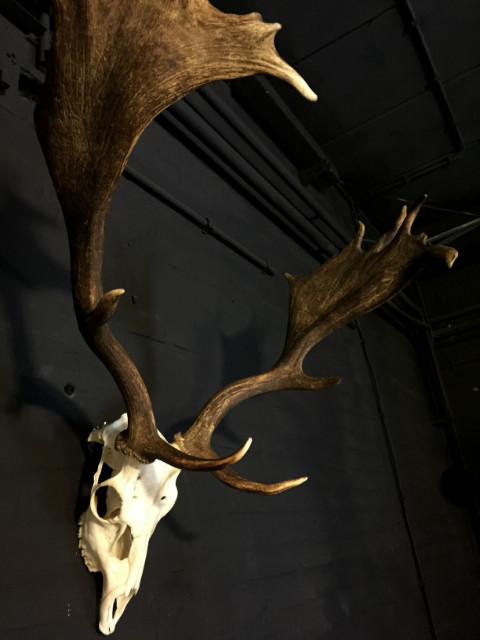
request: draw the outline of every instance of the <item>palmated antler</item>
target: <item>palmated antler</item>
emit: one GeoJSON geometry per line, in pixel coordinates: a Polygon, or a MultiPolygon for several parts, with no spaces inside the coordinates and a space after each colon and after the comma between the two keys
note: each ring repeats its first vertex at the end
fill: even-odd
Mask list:
{"type": "MultiPolygon", "coordinates": [[[[337,255],[307,275],[299,276],[287,275],[290,287],[289,323],[284,351],[279,360],[268,372],[231,383],[217,393],[206,405],[191,428],[185,434],[176,436],[177,446],[198,456],[211,457],[214,453],[210,446],[210,440],[216,427],[229,410],[246,399],[267,392],[290,389],[318,389],[339,384],[340,378],[310,377],[303,372],[303,361],[312,348],[335,330],[387,302],[414,278],[426,266],[437,259],[444,260],[450,268],[457,257],[457,251],[450,247],[429,245],[425,234],[411,235],[411,227],[421,207],[421,202],[410,214],[405,207],[392,230],[384,235],[367,251],[361,250],[365,226],[360,222],[356,238],[337,255]]],[[[307,478],[302,478],[269,484],[252,481],[244,478],[228,467],[213,473],[225,484],[244,491],[271,494],[280,492],[304,482],[307,478]]]]}
{"type": "Polygon", "coordinates": [[[116,185],[134,145],[145,127],[164,109],[190,91],[208,82],[267,72],[289,82],[309,100],[317,97],[298,74],[278,56],[273,41],[280,24],[265,24],[257,13],[241,16],[222,13],[205,0],[53,0],[55,16],[55,35],[48,62],[45,88],[36,109],[36,127],[67,225],[71,258],[71,276],[75,310],[80,330],[87,343],[112,374],[126,403],[129,428],[117,438],[117,448],[145,463],[157,458],[183,469],[218,469],[239,459],[248,448],[249,442],[237,453],[222,459],[203,460],[170,445],[158,435],[149,396],[142,379],[129,357],[110,332],[107,323],[115,310],[124,289],[103,292],[101,275],[106,217],[116,185]]]}
{"type": "Polygon", "coordinates": [[[191,90],[213,80],[232,78],[263,72],[273,74],[293,84],[307,99],[316,99],[306,83],[277,54],[272,40],[280,25],[263,23],[258,14],[239,16],[221,13],[206,0],[53,0],[56,26],[44,92],[36,109],[36,127],[66,221],[70,246],[72,289],[79,328],[86,341],[111,372],[126,402],[129,428],[117,438],[116,448],[146,463],[157,458],[182,469],[213,470],[220,479],[238,489],[273,494],[302,482],[304,478],[270,485],[249,481],[224,468],[242,457],[251,441],[230,457],[218,458],[210,446],[211,435],[228,410],[248,397],[280,389],[316,389],[337,384],[338,378],[312,378],[303,373],[303,359],[316,343],[337,328],[384,303],[399,291],[432,258],[444,258],[450,266],[457,255],[454,249],[427,245],[425,236],[411,236],[410,229],[419,207],[407,216],[405,209],[395,228],[364,253],[361,248],[363,226],[354,241],[337,256],[307,276],[290,277],[290,300],[289,327],[284,352],[276,365],[266,373],[230,384],[211,399],[190,429],[171,446],[157,432],[149,396],[139,372],[107,327],[124,289],[117,289],[104,293],[101,279],[105,224],[113,193],[131,151],[142,131],[158,113],[191,90]]]}

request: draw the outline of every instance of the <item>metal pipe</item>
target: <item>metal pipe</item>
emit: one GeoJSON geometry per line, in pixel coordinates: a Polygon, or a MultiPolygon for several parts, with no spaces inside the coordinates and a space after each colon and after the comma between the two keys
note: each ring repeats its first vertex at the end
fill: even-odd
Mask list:
{"type": "Polygon", "coordinates": [[[36,36],[41,36],[45,30],[45,26],[38,20],[36,16],[29,12],[21,3],[16,0],[0,0],[0,14],[4,15],[11,22],[25,33],[32,33],[36,36]]]}
{"type": "Polygon", "coordinates": [[[50,26],[50,15],[46,12],[42,12],[40,15],[40,22],[43,26],[45,30],[39,37],[38,41],[37,54],[37,66],[42,69],[44,69],[46,62],[46,52],[51,48],[52,40],[52,36],[50,26]]]}
{"type": "Polygon", "coordinates": [[[382,431],[398,502],[407,538],[421,593],[430,630],[432,640],[438,640],[429,599],[425,584],[425,577],[415,541],[414,530],[410,521],[406,500],[395,449],[389,427],[387,413],[383,404],[379,381],[375,373],[375,369],[369,353],[368,343],[362,330],[360,322],[356,321],[355,325],[357,330],[360,344],[363,354],[370,387],[377,410],[378,418],[382,431]]]}
{"type": "MultiPolygon", "coordinates": [[[[446,438],[447,446],[455,466],[460,469],[468,471],[468,467],[462,446],[456,429],[454,416],[443,380],[436,353],[434,335],[431,329],[422,333],[426,350],[426,358],[419,358],[420,363],[425,367],[426,381],[430,389],[435,402],[438,419],[437,424],[443,428],[446,438]]],[[[480,511],[479,498],[476,491],[472,491],[471,497],[465,504],[466,509],[469,516],[475,538],[478,546],[480,547],[480,511]]],[[[415,282],[420,307],[425,318],[426,313],[421,290],[419,284],[415,282]]]]}
{"type": "MultiPolygon", "coordinates": [[[[206,86],[201,88],[199,92],[208,104],[212,106],[218,114],[224,117],[227,121],[242,137],[262,158],[296,194],[305,204],[309,211],[327,224],[343,243],[349,242],[351,238],[327,210],[304,188],[300,184],[259,137],[255,135],[254,131],[246,126],[244,122],[218,94],[212,87],[206,86]]],[[[269,93],[270,99],[281,100],[272,89],[269,93]]],[[[296,126],[301,136],[301,122],[296,126]]],[[[304,135],[309,135],[305,130],[304,135]]]]}
{"type": "Polygon", "coordinates": [[[320,250],[329,257],[336,253],[339,247],[334,244],[310,222],[267,180],[211,127],[207,121],[201,120],[185,99],[164,112],[158,121],[166,120],[210,157],[230,178],[236,186],[247,192],[278,224],[289,229],[296,239],[302,238],[304,246],[310,246],[310,252],[317,257],[320,250]]]}
{"type": "Polygon", "coordinates": [[[462,135],[457,123],[455,115],[435,64],[434,60],[414,9],[410,0],[395,0],[399,13],[402,17],[407,28],[412,35],[412,41],[416,49],[420,62],[431,85],[431,90],[436,99],[440,110],[444,118],[455,148],[457,151],[464,148],[464,143],[462,135]]]}
{"type": "Polygon", "coordinates": [[[479,329],[479,316],[471,318],[454,325],[448,325],[444,327],[433,330],[433,336],[436,343],[438,343],[473,329],[474,330],[479,329]]]}
{"type": "Polygon", "coordinates": [[[210,235],[258,268],[264,273],[271,276],[275,275],[275,273],[267,261],[263,260],[218,228],[214,226],[208,218],[205,218],[191,209],[186,205],[135,169],[129,165],[127,165],[122,175],[127,179],[132,181],[146,191],[166,204],[189,220],[202,230],[203,233],[210,235]]]}
{"type": "MultiPolygon", "coordinates": [[[[456,160],[463,155],[459,153],[448,153],[413,168],[402,174],[398,175],[387,182],[381,183],[376,186],[370,187],[364,191],[356,194],[359,199],[367,198],[371,198],[390,191],[396,188],[401,187],[428,174],[449,166],[456,160]]],[[[478,140],[463,146],[463,152],[475,147],[479,144],[478,140]]]]}
{"type": "Polygon", "coordinates": [[[474,229],[480,226],[480,217],[446,231],[429,238],[429,242],[433,243],[443,242],[447,243],[459,238],[474,229]]]}
{"type": "Polygon", "coordinates": [[[430,323],[432,326],[437,325],[445,324],[450,322],[459,317],[466,316],[473,314],[480,314],[480,305],[476,305],[464,308],[443,315],[434,317],[435,318],[430,319],[430,323]]]}

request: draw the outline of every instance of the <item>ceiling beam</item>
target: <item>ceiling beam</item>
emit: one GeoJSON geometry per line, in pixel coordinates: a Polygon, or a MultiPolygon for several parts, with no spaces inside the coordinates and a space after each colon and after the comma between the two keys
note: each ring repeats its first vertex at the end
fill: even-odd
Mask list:
{"type": "Polygon", "coordinates": [[[455,114],[451,105],[443,83],[417,16],[410,0],[395,0],[398,12],[402,19],[406,30],[410,37],[420,63],[427,78],[428,86],[435,98],[446,124],[446,128],[452,140],[455,152],[461,151],[465,146],[462,134],[459,128],[455,114]]]}

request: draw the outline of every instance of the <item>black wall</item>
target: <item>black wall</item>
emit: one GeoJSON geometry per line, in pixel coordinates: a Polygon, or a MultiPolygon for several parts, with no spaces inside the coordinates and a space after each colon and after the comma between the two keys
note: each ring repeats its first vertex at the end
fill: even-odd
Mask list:
{"type": "MultiPolygon", "coordinates": [[[[273,498],[242,494],[223,486],[210,474],[181,473],[178,503],[153,536],[141,589],[126,610],[115,634],[119,640],[136,637],[172,640],[314,639],[337,640],[472,640],[480,636],[478,555],[464,507],[449,504],[440,491],[440,477],[452,463],[442,431],[436,426],[421,364],[409,339],[378,315],[371,315],[329,337],[308,357],[308,371],[344,379],[341,386],[320,392],[285,392],[253,399],[233,410],[214,438],[218,453],[230,452],[252,434],[254,445],[237,470],[254,478],[267,481],[309,474],[307,484],[273,498]]],[[[125,409],[112,381],[78,336],[70,298],[67,243],[62,217],[32,126],[33,102],[17,91],[18,67],[3,58],[10,85],[0,97],[0,317],[1,365],[0,399],[2,434],[0,465],[2,495],[0,630],[6,640],[87,639],[98,637],[96,614],[100,585],[85,569],[77,547],[76,520],[85,503],[99,451],[85,443],[91,427],[117,418],[125,409]]],[[[218,164],[219,151],[199,140],[206,124],[197,116],[198,134],[182,132],[164,115],[150,126],[133,153],[130,165],[184,205],[166,203],[131,180],[120,180],[108,225],[104,287],[125,287],[126,293],[110,325],[143,373],[153,400],[159,427],[167,437],[187,427],[208,397],[226,382],[268,369],[283,347],[288,296],[283,272],[306,272],[318,264],[307,245],[271,216],[273,204],[282,212],[287,185],[251,164],[253,156],[234,135],[227,142],[261,178],[254,184],[218,164]],[[192,209],[273,268],[272,276],[182,215],[192,209]]],[[[224,84],[212,89],[274,155],[294,183],[298,180],[288,161],[236,105],[224,84]]],[[[311,190],[307,194],[351,232],[348,203],[332,187],[321,194],[311,190]]],[[[21,34],[2,21],[5,54],[14,48],[18,65],[28,66],[29,49],[21,34]]]]}

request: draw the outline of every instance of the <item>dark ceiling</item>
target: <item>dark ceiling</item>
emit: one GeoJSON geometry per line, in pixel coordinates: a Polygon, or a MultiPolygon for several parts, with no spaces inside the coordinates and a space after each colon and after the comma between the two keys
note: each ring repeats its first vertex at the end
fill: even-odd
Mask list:
{"type": "MultiPolygon", "coordinates": [[[[258,10],[266,21],[279,21],[283,26],[276,39],[277,47],[282,56],[297,69],[318,95],[318,103],[308,103],[288,86],[274,79],[269,82],[332,162],[345,185],[356,197],[365,212],[382,231],[389,226],[404,200],[412,202],[425,192],[430,196],[420,222],[432,236],[470,222],[475,228],[480,210],[480,1],[474,0],[302,0],[213,0],[221,10],[239,13],[258,10]]],[[[478,231],[464,236],[457,244],[477,248],[478,231]]]]}
{"type": "MultiPolygon", "coordinates": [[[[280,22],[284,28],[276,35],[276,44],[281,55],[298,70],[318,95],[318,103],[306,102],[288,85],[274,79],[236,81],[232,86],[249,98],[251,107],[259,121],[269,112],[265,124],[279,141],[283,137],[289,154],[306,182],[313,182],[321,188],[328,173],[337,175],[371,221],[382,231],[390,226],[403,201],[412,202],[426,192],[430,197],[417,227],[444,241],[450,241],[449,230],[468,230],[454,245],[475,259],[480,233],[480,141],[480,0],[213,0],[214,5],[225,12],[244,13],[259,11],[266,22],[280,22]],[[285,120],[271,118],[272,95],[277,102],[287,106],[288,115],[326,156],[318,158],[285,120]]],[[[28,15],[37,18],[49,5],[48,0],[0,0],[0,10],[10,18],[28,25],[28,15]]],[[[35,19],[30,28],[35,31],[35,19]]]]}

